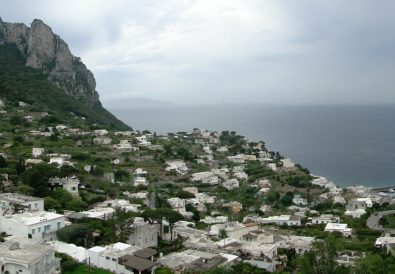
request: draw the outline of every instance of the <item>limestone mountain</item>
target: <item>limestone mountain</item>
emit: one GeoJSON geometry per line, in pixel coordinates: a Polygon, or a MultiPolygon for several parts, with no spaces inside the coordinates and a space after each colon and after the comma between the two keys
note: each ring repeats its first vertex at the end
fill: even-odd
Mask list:
{"type": "MultiPolygon", "coordinates": [[[[81,61],[78,57],[72,55],[68,46],[58,35],[54,34],[50,27],[40,20],[35,19],[29,27],[21,23],[13,23],[3,22],[0,17],[0,49],[2,73],[3,78],[11,77],[10,72],[18,73],[20,77],[26,77],[21,72],[22,69],[26,74],[40,72],[46,76],[45,78],[53,84],[50,88],[46,86],[47,91],[39,90],[30,90],[30,95],[22,91],[24,86],[12,87],[12,81],[8,81],[7,87],[0,89],[1,95],[6,96],[20,97],[24,95],[29,97],[34,101],[39,98],[46,95],[51,97],[57,94],[63,93],[61,97],[63,101],[69,101],[67,110],[86,116],[97,123],[118,128],[127,128],[127,126],[102,107],[96,87],[95,79],[93,75],[81,61]],[[76,109],[72,108],[75,103],[76,109]],[[22,64],[25,68],[21,68],[22,64]]],[[[34,81],[37,79],[30,79],[34,81]]]]}

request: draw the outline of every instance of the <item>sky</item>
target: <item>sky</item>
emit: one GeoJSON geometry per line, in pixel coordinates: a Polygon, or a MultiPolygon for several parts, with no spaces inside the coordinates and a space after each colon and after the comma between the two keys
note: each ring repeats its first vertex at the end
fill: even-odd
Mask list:
{"type": "Polygon", "coordinates": [[[141,97],[184,104],[224,104],[233,103],[286,104],[395,104],[395,15],[395,1],[335,0],[328,1],[312,0],[146,0],[34,0],[0,0],[1,10],[0,15],[4,21],[25,23],[28,27],[34,18],[41,19],[67,42],[73,54],[80,57],[96,77],[98,91],[104,105],[125,102],[130,98],[141,97]]]}

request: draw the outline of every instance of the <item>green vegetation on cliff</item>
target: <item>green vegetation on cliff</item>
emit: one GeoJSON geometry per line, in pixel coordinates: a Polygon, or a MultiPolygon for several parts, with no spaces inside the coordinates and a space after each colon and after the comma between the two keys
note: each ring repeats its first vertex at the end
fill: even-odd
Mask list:
{"type": "Polygon", "coordinates": [[[78,99],[68,95],[55,84],[48,80],[48,76],[38,69],[33,69],[25,66],[25,60],[14,44],[5,44],[0,46],[0,98],[16,104],[20,101],[30,104],[39,111],[47,112],[58,119],[60,123],[70,118],[72,113],[79,116],[85,117],[88,122],[95,123],[101,126],[116,129],[128,129],[129,127],[119,120],[109,112],[98,102],[91,107],[82,99],[78,99]]]}

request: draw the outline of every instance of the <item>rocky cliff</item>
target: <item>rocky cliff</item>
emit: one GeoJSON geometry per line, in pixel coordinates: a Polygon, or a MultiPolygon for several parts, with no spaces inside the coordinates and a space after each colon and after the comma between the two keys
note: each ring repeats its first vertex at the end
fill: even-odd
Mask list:
{"type": "Polygon", "coordinates": [[[79,58],[72,55],[67,44],[44,23],[40,20],[35,19],[32,23],[30,28],[23,24],[3,22],[0,17],[0,45],[9,44],[15,44],[18,49],[26,61],[26,66],[41,70],[48,75],[49,80],[57,84],[65,93],[85,102],[87,105],[92,107],[100,103],[98,94],[96,90],[96,83],[93,75],[80,60],[79,58]]]}

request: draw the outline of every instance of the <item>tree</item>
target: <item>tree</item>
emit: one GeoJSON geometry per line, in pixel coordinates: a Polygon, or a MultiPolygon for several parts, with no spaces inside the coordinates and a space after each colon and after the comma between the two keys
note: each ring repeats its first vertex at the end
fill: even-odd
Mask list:
{"type": "Polygon", "coordinates": [[[358,260],[356,264],[356,274],[364,274],[389,273],[391,273],[386,271],[386,267],[381,256],[377,254],[370,254],[365,257],[358,260]]]}
{"type": "Polygon", "coordinates": [[[225,229],[221,229],[220,231],[219,229],[219,235],[218,235],[220,239],[223,239],[224,246],[225,248],[225,240],[228,236],[226,231],[225,229]]]}
{"type": "Polygon", "coordinates": [[[278,201],[278,200],[280,196],[280,195],[276,190],[275,192],[274,188],[271,188],[268,192],[266,196],[267,201],[271,203],[273,203],[277,201],[278,201]]]}
{"type": "Polygon", "coordinates": [[[78,246],[84,246],[85,244],[86,239],[90,237],[91,232],[93,231],[92,227],[88,224],[84,223],[80,223],[78,224],[72,224],[64,227],[58,230],[57,231],[56,233],[58,240],[68,243],[72,243],[78,246]]]}
{"type": "Polygon", "coordinates": [[[61,205],[58,201],[53,198],[49,196],[44,198],[44,204],[45,210],[48,210],[53,209],[57,211],[57,212],[62,210],[62,206],[61,205]]]}
{"type": "Polygon", "coordinates": [[[179,191],[175,194],[175,198],[176,197],[183,199],[195,198],[195,195],[194,194],[187,191],[181,190],[179,191]]]}
{"type": "Polygon", "coordinates": [[[299,263],[299,267],[301,271],[300,273],[305,274],[330,274],[334,273],[336,264],[335,263],[335,259],[336,251],[334,237],[330,236],[321,242],[316,242],[312,250],[307,252],[300,258],[299,263]]]}
{"type": "Polygon", "coordinates": [[[0,156],[0,168],[4,168],[7,167],[7,163],[5,158],[2,156],[0,156]]]}
{"type": "Polygon", "coordinates": [[[288,192],[281,198],[280,203],[281,203],[286,207],[290,206],[292,203],[293,197],[293,195],[294,197],[293,192],[288,192]]]}
{"type": "Polygon", "coordinates": [[[21,184],[17,186],[17,192],[25,195],[33,195],[34,191],[34,189],[28,185],[24,184],[21,184]]]}
{"type": "Polygon", "coordinates": [[[149,209],[145,210],[142,214],[142,217],[151,224],[155,223],[156,222],[160,224],[160,233],[162,233],[162,223],[165,218],[169,223],[169,225],[171,236],[171,241],[173,240],[172,236],[172,232],[174,224],[175,223],[183,219],[183,216],[179,213],[178,212],[168,208],[160,208],[156,209],[149,209]]]}
{"type": "Polygon", "coordinates": [[[58,170],[55,166],[46,164],[38,164],[27,170],[23,173],[22,178],[23,183],[28,185],[34,189],[33,195],[40,197],[48,196],[49,193],[48,184],[49,179],[58,175],[58,170]]]}
{"type": "Polygon", "coordinates": [[[80,171],[72,166],[66,165],[64,165],[60,167],[59,172],[59,176],[62,177],[67,177],[78,174],[79,172],[80,171]]]}
{"type": "Polygon", "coordinates": [[[116,181],[125,181],[130,179],[130,175],[129,172],[128,172],[124,170],[117,170],[116,172],[115,170],[114,177],[116,181]]]}

